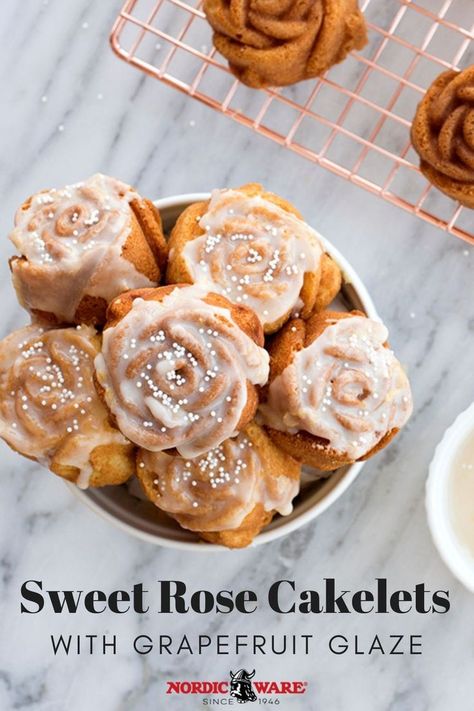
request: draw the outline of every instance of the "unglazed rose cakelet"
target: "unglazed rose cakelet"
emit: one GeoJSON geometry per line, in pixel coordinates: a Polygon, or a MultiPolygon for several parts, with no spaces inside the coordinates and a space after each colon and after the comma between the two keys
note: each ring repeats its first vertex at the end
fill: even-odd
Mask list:
{"type": "Polygon", "coordinates": [[[93,328],[88,326],[62,329],[45,329],[38,325],[32,325],[16,331],[0,342],[0,437],[15,451],[47,467],[56,474],[83,488],[125,483],[135,471],[134,448],[119,431],[110,424],[108,413],[100,399],[93,384],[94,360],[100,348],[100,337],[93,328]]]}
{"type": "Polygon", "coordinates": [[[209,201],[193,204],[181,214],[171,234],[167,281],[171,283],[195,283],[232,301],[252,308],[260,319],[266,333],[272,333],[278,330],[295,311],[306,319],[313,311],[325,308],[339,292],[341,285],[340,270],[330,257],[326,255],[314,230],[306,224],[293,206],[278,196],[265,191],[259,184],[249,184],[235,190],[215,190],[209,201]]]}
{"type": "Polygon", "coordinates": [[[95,325],[103,325],[108,302],[122,292],[129,289],[154,286],[160,282],[167,255],[167,248],[158,211],[150,201],[142,198],[129,186],[111,177],[98,173],[85,181],[59,189],[42,191],[29,198],[16,213],[15,226],[9,237],[20,254],[9,261],[19,303],[36,317],[55,324],[85,323],[95,325]]]}
{"type": "Polygon", "coordinates": [[[368,318],[362,313],[323,312],[312,317],[307,322],[297,319],[290,321],[276,337],[270,347],[271,365],[270,380],[261,409],[261,415],[271,437],[278,446],[301,462],[328,471],[353,462],[368,458],[385,446],[408,420],[412,410],[412,398],[409,382],[399,362],[387,344],[388,332],[384,325],[368,318]]]}
{"type": "Polygon", "coordinates": [[[431,85],[418,106],[411,130],[411,139],[414,147],[420,157],[420,169],[429,181],[442,192],[469,208],[474,208],[474,64],[462,71],[450,70],[442,73],[431,85]]]}
{"type": "Polygon", "coordinates": [[[110,304],[101,353],[96,358],[97,379],[100,391],[120,429],[131,441],[144,448],[154,452],[176,448],[181,455],[189,458],[201,455],[237,433],[253,418],[258,404],[256,386],[268,382],[269,357],[263,346],[263,331],[257,316],[249,308],[234,305],[223,297],[196,286],[182,285],[132,291],[124,294],[110,304]]]}
{"type": "Polygon", "coordinates": [[[234,548],[240,548],[249,545],[262,528],[270,522],[275,514],[288,515],[292,510],[292,502],[299,490],[300,466],[297,462],[277,448],[261,428],[252,421],[238,436],[226,440],[216,447],[196,458],[188,459],[163,452],[152,453],[145,450],[139,450],[137,464],[137,475],[148,499],[179,522],[183,528],[196,532],[206,541],[234,548]]]}
{"type": "Polygon", "coordinates": [[[352,49],[362,49],[368,41],[364,17],[358,6],[357,0],[256,0],[204,0],[204,12],[214,31],[213,40],[216,49],[228,60],[231,71],[244,83],[255,88],[289,85],[313,77],[319,76],[333,65],[343,60],[352,49]]]}

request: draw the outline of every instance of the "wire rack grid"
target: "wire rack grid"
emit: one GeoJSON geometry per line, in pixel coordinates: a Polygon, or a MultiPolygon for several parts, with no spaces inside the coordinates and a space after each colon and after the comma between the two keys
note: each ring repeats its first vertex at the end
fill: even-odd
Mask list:
{"type": "Polygon", "coordinates": [[[368,23],[369,43],[360,53],[354,53],[319,79],[276,90],[254,90],[243,85],[229,72],[226,61],[213,48],[211,30],[197,0],[158,0],[127,0],[115,22],[110,39],[115,53],[129,63],[325,168],[454,235],[474,244],[474,212],[463,208],[429,185],[418,169],[418,158],[410,143],[409,130],[416,107],[427,87],[440,72],[474,63],[474,1],[467,0],[362,0],[361,7],[368,23]]]}

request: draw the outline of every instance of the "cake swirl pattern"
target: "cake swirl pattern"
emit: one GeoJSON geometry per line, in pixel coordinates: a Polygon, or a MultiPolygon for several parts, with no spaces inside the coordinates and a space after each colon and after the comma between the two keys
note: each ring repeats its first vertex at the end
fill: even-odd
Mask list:
{"type": "Polygon", "coordinates": [[[268,86],[282,86],[320,75],[335,63],[342,61],[351,49],[363,47],[366,42],[366,33],[364,20],[355,0],[283,0],[204,0],[204,10],[208,20],[214,30],[214,43],[216,48],[228,61],[233,72],[247,85],[258,88],[268,86]]]}
{"type": "Polygon", "coordinates": [[[89,456],[96,446],[111,444],[127,445],[127,439],[107,425],[107,413],[93,385],[94,360],[99,348],[98,337],[94,329],[87,327],[46,330],[36,324],[14,332],[0,343],[0,436],[15,450],[49,467],[53,461],[58,465],[76,467],[79,471],[78,486],[87,487],[92,470],[89,456]]]}
{"type": "Polygon", "coordinates": [[[64,188],[40,192],[29,199],[16,213],[15,226],[9,237],[22,255],[11,260],[14,284],[21,303],[29,310],[54,314],[59,322],[74,323],[76,311],[84,296],[102,299],[107,302],[126,289],[153,286],[153,282],[123,255],[123,249],[132,231],[133,215],[129,204],[140,199],[137,193],[120,181],[98,173],[85,181],[64,188]]]}
{"type": "Polygon", "coordinates": [[[428,90],[418,107],[411,131],[413,145],[421,159],[421,170],[434,185],[451,197],[469,207],[474,208],[474,65],[460,72],[448,71],[440,75],[428,90]]]}
{"type": "Polygon", "coordinates": [[[258,345],[234,322],[229,309],[205,303],[207,292],[193,285],[174,289],[161,300],[134,299],[131,309],[119,322],[104,331],[102,353],[96,359],[97,377],[104,390],[104,397],[122,432],[133,442],[151,451],[158,451],[175,448],[185,457],[197,456],[216,446],[235,433],[247,403],[249,384],[264,384],[268,376],[268,353],[258,345]]]}
{"type": "Polygon", "coordinates": [[[296,433],[302,430],[325,440],[333,451],[346,455],[354,461],[366,455],[387,433],[404,425],[412,410],[411,392],[407,378],[392,351],[384,346],[389,333],[383,324],[361,316],[331,320],[318,338],[295,354],[290,364],[271,383],[266,404],[261,407],[265,424],[277,430],[296,433]]]}
{"type": "Polygon", "coordinates": [[[315,232],[295,215],[268,201],[258,195],[250,196],[235,190],[214,191],[206,213],[198,220],[204,234],[186,243],[183,252],[185,263],[193,281],[223,295],[235,303],[241,303],[253,309],[259,317],[264,327],[279,321],[293,309],[301,307],[300,293],[303,287],[305,272],[314,273],[318,271],[322,255],[322,249],[315,232]]]}
{"type": "Polygon", "coordinates": [[[163,453],[152,453],[140,450],[138,461],[138,477],[142,478],[142,471],[154,472],[150,477],[153,493],[152,499],[158,507],[172,515],[184,528],[200,532],[235,530],[259,503],[265,512],[277,511],[283,515],[288,515],[292,509],[292,500],[298,492],[299,486],[298,478],[288,478],[284,476],[272,476],[265,472],[258,450],[247,433],[243,432],[236,437],[225,441],[205,454],[194,459],[185,459],[163,453]]]}

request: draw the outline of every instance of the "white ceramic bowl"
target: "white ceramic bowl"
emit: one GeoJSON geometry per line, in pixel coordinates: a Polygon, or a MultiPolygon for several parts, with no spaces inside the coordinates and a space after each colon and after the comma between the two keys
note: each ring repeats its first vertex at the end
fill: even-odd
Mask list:
{"type": "MultiPolygon", "coordinates": [[[[131,494],[126,486],[81,490],[72,484],[68,484],[72,491],[88,506],[102,517],[131,534],[143,540],[168,547],[199,551],[223,550],[221,547],[199,541],[196,535],[179,527],[177,523],[161,512],[151,503],[131,494]]],[[[317,517],[341,496],[358,475],[363,466],[363,461],[340,469],[329,478],[308,483],[308,476],[300,494],[296,500],[292,514],[286,517],[277,516],[254,540],[253,546],[268,542],[288,534],[317,517]]],[[[375,307],[364,285],[355,270],[333,245],[319,235],[325,249],[340,267],[343,275],[342,303],[338,304],[338,309],[359,309],[372,318],[378,319],[375,307]]],[[[160,210],[166,233],[170,230],[180,213],[189,205],[210,198],[209,193],[180,195],[156,201],[156,205],[160,210]]]]}
{"type": "Polygon", "coordinates": [[[457,538],[452,526],[449,505],[449,481],[453,463],[460,449],[469,435],[474,433],[474,402],[469,408],[459,415],[455,421],[446,431],[435,452],[430,468],[426,486],[426,507],[429,527],[435,544],[444,562],[451,571],[470,591],[474,593],[474,561],[467,550],[465,550],[457,538]]]}

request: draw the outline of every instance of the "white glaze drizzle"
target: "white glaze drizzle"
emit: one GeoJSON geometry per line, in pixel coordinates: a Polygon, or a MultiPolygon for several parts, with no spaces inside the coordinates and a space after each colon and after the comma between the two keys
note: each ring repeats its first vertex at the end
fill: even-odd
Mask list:
{"type": "Polygon", "coordinates": [[[184,457],[194,457],[209,450],[234,434],[247,400],[247,382],[263,384],[268,380],[269,355],[235,324],[228,309],[212,306],[203,301],[207,292],[195,285],[174,290],[160,302],[136,299],[129,313],[115,326],[104,330],[102,353],[96,359],[97,378],[105,390],[105,398],[123,433],[136,444],[152,451],[159,451],[176,447],[184,457]]]}
{"type": "Polygon", "coordinates": [[[275,429],[292,433],[303,430],[328,441],[331,448],[340,453],[346,453],[355,460],[367,453],[392,429],[402,427],[412,412],[412,399],[408,379],[392,351],[384,346],[388,336],[387,328],[380,323],[367,318],[355,316],[338,320],[326,327],[323,333],[307,347],[297,352],[292,361],[270,386],[267,402],[260,407],[265,424],[275,429]]]}
{"type": "Polygon", "coordinates": [[[93,384],[94,358],[99,350],[92,340],[96,335],[95,329],[83,326],[75,328],[46,330],[38,325],[32,325],[14,332],[0,343],[0,436],[11,446],[22,454],[36,460],[48,468],[53,459],[56,464],[78,467],[79,473],[76,483],[86,489],[93,470],[89,457],[96,446],[115,443],[127,445],[127,441],[119,432],[109,427],[107,412],[97,394],[93,384]]]}
{"type": "Polygon", "coordinates": [[[143,466],[150,476],[156,475],[152,486],[157,495],[153,502],[162,510],[173,515],[184,528],[196,531],[223,531],[237,529],[257,504],[262,504],[265,511],[276,511],[283,515],[289,515],[292,510],[292,501],[299,491],[299,480],[284,476],[272,476],[271,472],[266,471],[257,448],[245,433],[241,433],[235,438],[229,439],[200,457],[193,459],[186,459],[161,452],[153,453],[141,450],[138,458],[139,468],[143,466]]]}
{"type": "Polygon", "coordinates": [[[125,290],[155,285],[145,275],[138,272],[134,265],[122,256],[122,250],[131,230],[131,211],[129,203],[140,196],[128,186],[113,178],[97,173],[87,180],[67,187],[38,193],[32,197],[30,206],[17,210],[14,228],[10,235],[11,240],[25,260],[13,261],[13,279],[20,301],[24,307],[54,313],[61,321],[72,322],[77,308],[83,296],[101,297],[107,302],[125,290]]]}
{"type": "Polygon", "coordinates": [[[185,245],[183,255],[188,270],[194,282],[225,296],[233,302],[247,305],[256,312],[264,326],[275,323],[293,310],[301,307],[300,295],[305,273],[318,271],[322,253],[322,249],[316,234],[306,223],[269,201],[259,196],[250,197],[236,190],[215,190],[212,195],[207,211],[200,220],[200,227],[206,232],[185,245]]]}

